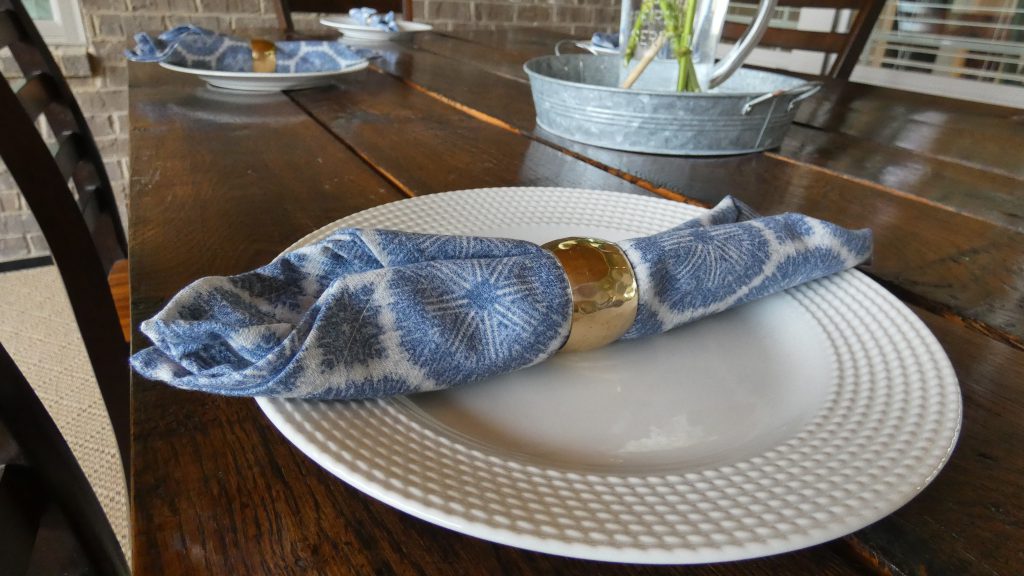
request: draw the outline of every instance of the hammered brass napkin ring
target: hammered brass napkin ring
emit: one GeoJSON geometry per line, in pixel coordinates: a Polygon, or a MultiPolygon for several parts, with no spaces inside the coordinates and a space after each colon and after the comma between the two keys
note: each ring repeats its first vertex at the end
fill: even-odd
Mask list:
{"type": "Polygon", "coordinates": [[[615,243],[588,237],[569,237],[545,243],[541,246],[552,253],[561,265],[567,276],[572,292],[573,311],[570,333],[561,351],[581,351],[593,349],[612,343],[626,333],[636,319],[638,304],[638,290],[634,271],[624,252],[615,243]]]}
{"type": "Polygon", "coordinates": [[[272,73],[276,71],[276,48],[274,43],[266,40],[258,39],[251,39],[250,44],[252,53],[253,67],[253,72],[260,73],[272,73]]]}

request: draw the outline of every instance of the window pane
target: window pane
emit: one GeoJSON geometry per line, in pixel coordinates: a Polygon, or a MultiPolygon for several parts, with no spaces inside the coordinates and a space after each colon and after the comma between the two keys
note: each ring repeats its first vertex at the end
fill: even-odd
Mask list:
{"type": "Polygon", "coordinates": [[[24,4],[29,14],[34,20],[53,21],[54,19],[53,9],[50,0],[24,0],[24,4]]]}

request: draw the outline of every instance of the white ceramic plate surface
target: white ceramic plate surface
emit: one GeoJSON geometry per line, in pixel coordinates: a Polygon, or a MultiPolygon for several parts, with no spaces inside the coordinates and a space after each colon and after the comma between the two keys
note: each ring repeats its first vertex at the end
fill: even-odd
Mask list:
{"type": "MultiPolygon", "coordinates": [[[[858,271],[847,271],[657,336],[584,353],[560,355],[535,367],[460,389],[376,401],[330,402],[258,399],[260,407],[291,442],[330,472],[369,495],[420,518],[480,538],[529,549],[587,559],[647,563],[703,563],[758,557],[810,546],[853,532],[893,512],[925,487],[945,463],[957,439],[961,415],[960,391],[948,358],[922,322],[894,297],[858,271]]],[[[304,238],[290,249],[316,241],[340,226],[378,227],[421,232],[499,236],[542,242],[569,235],[594,236],[614,241],[663,230],[699,213],[699,209],[679,203],[618,193],[546,188],[508,188],[438,194],[383,205],[343,219],[304,238]]]]}
{"type": "Polygon", "coordinates": [[[409,33],[429,31],[433,29],[431,25],[418,22],[413,22],[396,19],[400,31],[395,32],[374,28],[359,24],[348,15],[344,14],[325,17],[320,20],[320,24],[340,30],[346,39],[355,39],[367,41],[387,41],[409,33]]]}
{"type": "Polygon", "coordinates": [[[344,69],[331,71],[296,73],[271,73],[235,72],[195,69],[166,63],[159,63],[162,67],[174,71],[198,76],[211,86],[238,91],[251,92],[267,92],[307,88],[327,83],[335,77],[365,69],[368,65],[368,61],[362,60],[344,69]]]}

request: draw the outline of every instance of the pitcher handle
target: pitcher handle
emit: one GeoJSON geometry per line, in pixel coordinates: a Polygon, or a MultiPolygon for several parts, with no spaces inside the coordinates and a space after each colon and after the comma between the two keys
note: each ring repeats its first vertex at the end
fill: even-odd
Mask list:
{"type": "Polygon", "coordinates": [[[739,40],[732,49],[713,69],[709,83],[709,88],[714,88],[723,82],[739,68],[752,50],[756,46],[767,29],[776,5],[776,0],[761,0],[758,12],[754,20],[743,36],[739,40]]]}

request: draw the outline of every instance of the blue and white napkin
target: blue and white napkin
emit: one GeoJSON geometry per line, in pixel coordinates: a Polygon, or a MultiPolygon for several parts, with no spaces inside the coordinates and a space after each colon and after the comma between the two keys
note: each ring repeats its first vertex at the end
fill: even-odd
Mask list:
{"type": "MultiPolygon", "coordinates": [[[[183,25],[161,33],[155,39],[145,33],[135,34],[136,47],[124,52],[128,60],[144,62],[164,62],[190,68],[234,72],[251,72],[253,68],[252,49],[249,40],[221,34],[191,25],[183,25]]],[[[324,41],[303,40],[299,41],[279,41],[275,43],[276,73],[323,72],[341,70],[362,62],[368,55],[363,51],[357,51],[337,41],[324,41]]]]}
{"type": "Polygon", "coordinates": [[[375,9],[367,7],[351,8],[348,13],[354,22],[360,25],[385,31],[396,32],[400,31],[395,15],[393,11],[389,11],[385,14],[381,14],[375,9]]]}
{"type": "MultiPolygon", "coordinates": [[[[140,327],[155,345],[132,356],[132,365],[141,375],[182,388],[230,395],[354,399],[414,393],[462,385],[539,363],[556,353],[568,336],[571,319],[571,292],[563,270],[551,254],[530,242],[506,239],[431,235],[351,228],[339,230],[321,241],[285,255],[259,269],[235,276],[202,278],[181,291],[161,312],[140,327]]],[[[867,259],[871,251],[871,231],[852,231],[796,213],[760,218],[742,203],[728,197],[712,210],[665,232],[619,243],[636,271],[640,297],[637,321],[622,339],[650,336],[727,309],[851,267],[867,259]]]]}
{"type": "Polygon", "coordinates": [[[597,32],[592,35],[591,44],[596,47],[603,48],[611,50],[615,50],[619,48],[619,37],[618,33],[613,33],[597,32]]]}

